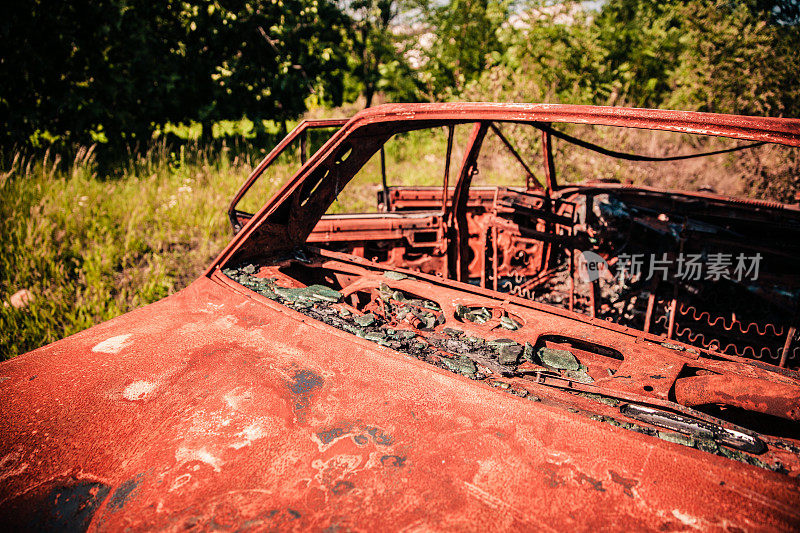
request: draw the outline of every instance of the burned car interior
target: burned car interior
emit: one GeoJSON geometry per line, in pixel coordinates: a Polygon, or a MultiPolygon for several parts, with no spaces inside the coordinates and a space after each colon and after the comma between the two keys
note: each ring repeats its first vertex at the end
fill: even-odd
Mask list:
{"type": "Polygon", "coordinates": [[[655,112],[618,116],[598,114],[587,117],[573,111],[545,110],[529,114],[465,113],[374,114],[358,121],[334,120],[303,122],[263,160],[233,199],[228,215],[238,238],[214,268],[221,282],[240,287],[269,305],[277,305],[358,338],[531,401],[550,403],[605,423],[796,477],[800,476],[800,345],[796,338],[800,297],[800,209],[796,206],[755,199],[733,199],[708,192],[675,192],[587,176],[579,182],[559,183],[553,146],[556,140],[603,157],[652,162],[703,157],[754,149],[768,142],[798,146],[797,131],[768,132],[764,124],[707,122],[655,112]],[[621,152],[567,133],[562,124],[580,122],[730,137],[734,145],[722,150],[659,157],[621,152]],[[386,169],[392,141],[422,132],[439,134],[436,155],[418,163],[427,167],[417,186],[386,169]],[[301,166],[292,179],[257,213],[247,213],[237,205],[267,167],[286,150],[299,150],[301,166]],[[343,212],[338,207],[366,169],[372,212],[343,212]],[[513,183],[486,183],[482,159],[488,151],[503,152],[513,183]],[[524,128],[539,154],[535,158],[507,133],[510,127],[524,128]],[[308,136],[325,131],[323,146],[310,155],[308,136]]]}

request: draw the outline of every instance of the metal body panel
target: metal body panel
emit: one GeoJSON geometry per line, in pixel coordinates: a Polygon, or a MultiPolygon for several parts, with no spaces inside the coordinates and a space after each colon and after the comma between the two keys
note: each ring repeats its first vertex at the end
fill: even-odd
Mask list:
{"type": "Polygon", "coordinates": [[[800,527],[798,480],[575,416],[566,410],[509,395],[340,332],[261,298],[245,295],[205,277],[178,294],[3,364],[0,371],[3,483],[0,492],[0,517],[12,521],[30,516],[30,506],[42,502],[37,491],[89,480],[110,494],[95,510],[91,530],[210,529],[425,529],[593,529],[611,524],[618,528],[682,530],[692,526],[708,530],[753,529],[789,530],[800,527]]]}

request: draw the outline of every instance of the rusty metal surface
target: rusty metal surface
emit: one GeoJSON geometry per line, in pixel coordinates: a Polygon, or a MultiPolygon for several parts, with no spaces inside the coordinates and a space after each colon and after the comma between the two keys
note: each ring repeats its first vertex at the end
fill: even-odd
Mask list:
{"type": "Polygon", "coordinates": [[[780,417],[791,420],[800,420],[800,387],[744,378],[732,380],[724,375],[705,375],[683,378],[676,381],[674,387],[675,398],[678,403],[689,406],[712,404],[734,405],[751,411],[780,417]]]}
{"type": "Polygon", "coordinates": [[[279,143],[264,158],[254,169],[231,200],[227,213],[232,226],[238,231],[248,220],[239,220],[236,208],[238,204],[269,165],[273,163],[281,153],[287,149],[296,139],[300,139],[301,158],[304,164],[307,157],[306,152],[306,135],[309,130],[326,128],[341,127],[347,123],[347,119],[318,119],[316,120],[303,120],[279,143]]]}
{"type": "MultiPolygon", "coordinates": [[[[579,223],[578,218],[586,218],[586,199],[608,194],[630,205],[664,213],[679,212],[682,205],[690,206],[694,212],[751,224],[755,228],[778,223],[786,228],[770,248],[763,239],[756,250],[775,266],[774,272],[762,267],[763,288],[772,291],[777,284],[796,292],[799,284],[792,267],[800,258],[795,245],[798,226],[796,208],[781,209],[761,203],[732,203],[715,196],[681,193],[669,194],[651,189],[592,185],[566,188],[548,199],[544,193],[507,188],[481,189],[472,191],[465,211],[469,229],[469,252],[468,276],[482,286],[546,301],[595,316],[603,315],[620,322],[609,305],[614,304],[605,293],[608,283],[599,281],[586,296],[575,286],[576,268],[569,251],[593,249],[594,228],[579,223]],[[519,216],[525,217],[525,225],[520,225],[519,216]]],[[[335,215],[323,217],[306,241],[395,267],[408,267],[422,272],[449,277],[445,255],[450,248],[444,214],[433,211],[441,201],[440,190],[395,187],[389,193],[395,212],[375,215],[335,215]]],[[[642,307],[630,310],[636,315],[625,320],[626,324],[648,331],[661,332],[702,349],[778,364],[783,355],[782,366],[796,367],[800,362],[800,344],[790,343],[794,302],[788,302],[788,313],[778,308],[761,316],[737,315],[736,302],[696,302],[690,298],[676,301],[674,312],[670,311],[671,300],[656,298],[652,287],[644,287],[644,298],[649,298],[647,317],[642,307]]],[[[718,242],[726,252],[754,250],[745,237],[718,242]]],[[[713,238],[706,234],[698,239],[684,239],[682,246],[707,246],[713,238]]],[[[743,307],[771,304],[766,300],[752,300],[743,307]]],[[[615,252],[605,252],[607,259],[614,259],[615,252]]],[[[648,246],[652,243],[644,239],[641,244],[648,246]]]]}
{"type": "MultiPolygon", "coordinates": [[[[555,123],[564,122],[650,129],[707,135],[725,136],[745,140],[781,143],[791,146],[800,146],[800,119],[767,118],[665,110],[550,104],[445,103],[441,104],[395,104],[378,106],[364,110],[351,119],[316,153],[295,174],[254,217],[255,223],[230,244],[211,268],[228,260],[238,252],[245,241],[261,246],[275,237],[285,245],[296,245],[303,242],[313,227],[284,229],[271,227],[264,219],[281,205],[290,202],[300,183],[316,171],[321,170],[320,165],[340,147],[343,140],[349,136],[356,138],[366,129],[391,128],[393,124],[462,123],[480,121],[505,121],[531,123],[555,123]]],[[[300,218],[317,221],[327,207],[327,203],[314,213],[316,206],[312,205],[307,209],[308,213],[296,213],[300,218]]],[[[258,169],[250,176],[250,182],[258,178],[258,169]]]]}
{"type": "Polygon", "coordinates": [[[202,278],[177,295],[0,365],[2,484],[0,488],[0,516],[7,521],[39,520],[44,515],[67,520],[70,508],[52,500],[61,494],[89,504],[91,530],[215,528],[248,529],[323,529],[332,526],[348,529],[484,529],[488,528],[589,529],[613,524],[614,528],[727,530],[731,528],[788,530],[800,527],[800,484],[792,478],[578,416],[555,402],[581,409],[586,399],[559,392],[554,401],[533,402],[453,374],[337,330],[242,289],[238,291],[215,279],[202,278]]]}
{"type": "MultiPolygon", "coordinates": [[[[670,283],[638,288],[624,302],[636,316],[622,322],[647,331],[656,331],[706,350],[792,368],[800,364],[800,345],[795,342],[800,283],[792,268],[800,258],[798,243],[799,207],[753,200],[732,199],[708,193],[666,192],[650,188],[596,183],[564,187],[557,185],[546,123],[571,122],[625,126],[727,136],[761,142],[775,141],[797,146],[800,130],[795,119],[767,119],[666,111],[568,106],[464,104],[385,106],[360,113],[344,126],[255,217],[256,223],[225,250],[219,261],[239,261],[305,242],[326,243],[334,250],[344,251],[395,266],[405,266],[459,280],[472,280],[484,287],[527,295],[544,292],[548,302],[581,312],[620,321],[623,313],[607,295],[621,289],[597,282],[588,287],[575,286],[575,272],[580,266],[574,256],[584,250],[597,251],[614,266],[616,250],[599,250],[593,243],[597,220],[591,211],[598,205],[577,209],[605,194],[642,212],[661,211],[657,216],[637,216],[632,222],[641,226],[640,246],[656,235],[676,231],[682,218],[685,225],[667,249],[673,262],[684,250],[684,239],[693,252],[768,254],[760,286],[755,288],[763,305],[776,307],[757,316],[739,319],[748,312],[733,311],[731,306],[697,302],[681,292],[698,292],[696,287],[675,286],[675,296],[668,296],[670,283]],[[495,121],[519,122],[542,128],[546,190],[501,189],[474,191],[469,187],[475,159],[466,155],[451,193],[464,201],[442,198],[440,191],[396,187],[383,192],[380,200],[392,213],[367,217],[322,217],[322,213],[359,167],[393,133],[411,128],[474,121],[475,132],[482,132],[495,121]],[[741,230],[748,219],[754,228],[780,228],[766,247],[753,229],[732,240],[731,220],[741,230]],[[340,165],[336,157],[344,152],[357,154],[340,165]],[[716,224],[715,235],[701,235],[708,224],[716,224]],[[646,315],[637,305],[643,299],[648,299],[646,315]],[[404,212],[412,209],[432,211],[428,214],[404,212]],[[309,197],[307,192],[313,183],[316,193],[309,197]]],[[[481,134],[474,134],[476,151],[480,149],[481,134]]]]}
{"type": "Polygon", "coordinates": [[[0,365],[0,524],[7,529],[171,530],[186,529],[483,530],[487,529],[800,530],[800,375],[794,355],[797,314],[788,298],[800,288],[793,235],[800,235],[800,209],[794,206],[602,183],[559,186],[544,127],[545,188],[537,187],[526,165],[527,188],[470,188],[483,135],[499,121],[543,124],[570,122],[657,129],[800,146],[800,121],[652,110],[573,106],[458,103],[380,106],[323,127],[343,126],[306,161],[285,185],[255,216],[236,211],[237,202],[267,166],[312,124],[301,125],[257,167],[230,205],[229,216],[242,229],[204,275],[180,293],[0,365]],[[474,132],[461,164],[439,188],[383,188],[379,200],[390,213],[322,216],[341,189],[395,131],[472,122],[474,132]],[[672,253],[716,247],[757,251],[767,257],[762,285],[701,288],[668,280],[629,285],[607,280],[580,282],[578,250],[594,250],[613,267],[621,252],[660,241],[672,253]]]}

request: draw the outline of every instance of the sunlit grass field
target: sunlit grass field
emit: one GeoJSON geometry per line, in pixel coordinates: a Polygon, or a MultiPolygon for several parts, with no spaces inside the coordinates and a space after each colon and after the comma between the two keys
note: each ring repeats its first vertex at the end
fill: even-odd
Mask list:
{"type": "MultiPolygon", "coordinates": [[[[0,358],[5,359],[56,340],[163,297],[183,287],[198,276],[232,236],[225,213],[229,201],[256,161],[244,156],[232,156],[228,150],[216,151],[213,156],[197,147],[171,152],[161,145],[132,160],[112,176],[98,174],[92,151],[82,150],[68,166],[50,156],[29,159],[18,153],[12,165],[0,174],[0,234],[3,238],[0,264],[0,336],[0,358]],[[27,289],[33,297],[27,306],[16,308],[8,303],[12,293],[27,289]]],[[[265,187],[277,187],[278,180],[264,180],[265,187]]]]}

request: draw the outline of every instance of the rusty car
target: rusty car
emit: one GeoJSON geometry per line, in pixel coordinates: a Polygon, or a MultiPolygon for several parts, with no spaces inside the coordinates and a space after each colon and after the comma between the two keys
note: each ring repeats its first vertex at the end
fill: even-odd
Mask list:
{"type": "Polygon", "coordinates": [[[800,244],[800,209],[797,204],[729,197],[709,191],[675,191],[591,175],[560,182],[553,144],[558,140],[602,157],[653,162],[735,153],[768,144],[800,148],[800,120],[628,108],[532,104],[444,103],[381,105],[346,120],[305,120],[271,151],[245,181],[227,211],[235,236],[199,279],[167,298],[0,364],[0,522],[22,529],[135,530],[508,530],[797,530],[800,526],[800,348],[797,341],[800,244]],[[571,124],[729,139],[733,145],[708,152],[655,157],[631,154],[579,136],[571,124]],[[287,153],[299,160],[278,191],[247,210],[243,201],[287,153]],[[391,169],[392,141],[437,135],[430,154],[402,169],[391,169]],[[503,154],[514,183],[487,183],[486,153],[503,154]],[[697,267],[698,276],[682,276],[671,267],[697,267]],[[529,147],[535,147],[542,166],[532,165],[529,147]]]}

